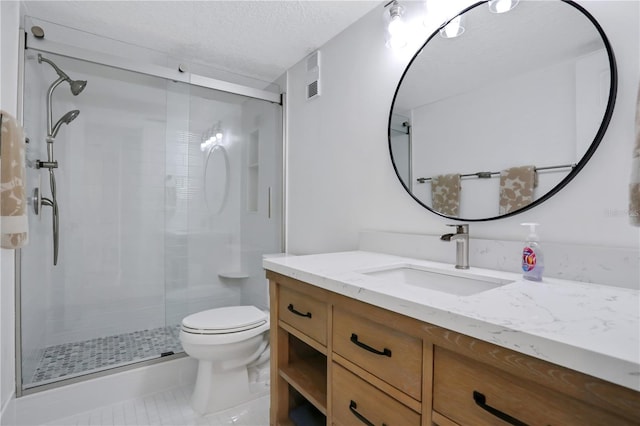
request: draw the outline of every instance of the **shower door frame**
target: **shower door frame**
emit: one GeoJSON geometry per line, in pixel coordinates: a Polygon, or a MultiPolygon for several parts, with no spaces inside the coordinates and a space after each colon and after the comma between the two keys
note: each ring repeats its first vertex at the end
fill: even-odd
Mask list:
{"type": "MultiPolygon", "coordinates": [[[[281,251],[284,252],[286,247],[286,160],[287,145],[286,116],[286,92],[277,93],[186,72],[180,71],[181,65],[174,69],[158,65],[142,63],[129,59],[54,42],[36,38],[21,27],[19,39],[18,78],[18,102],[17,109],[19,122],[24,123],[24,89],[26,50],[28,49],[39,52],[50,53],[78,60],[182,83],[274,103],[281,106],[282,161],[281,204],[281,251]]],[[[24,396],[121,372],[188,356],[184,352],[155,358],[150,360],[135,362],[125,365],[32,387],[28,389],[23,389],[22,365],[21,265],[21,249],[15,251],[14,275],[15,297],[15,357],[16,397],[24,396]]]]}

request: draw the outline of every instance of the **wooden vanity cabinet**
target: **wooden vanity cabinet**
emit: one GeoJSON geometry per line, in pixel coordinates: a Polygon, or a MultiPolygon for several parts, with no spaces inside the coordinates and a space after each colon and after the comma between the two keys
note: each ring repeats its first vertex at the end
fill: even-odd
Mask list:
{"type": "Polygon", "coordinates": [[[327,301],[329,293],[307,284],[301,286],[294,280],[282,277],[270,281],[271,310],[270,314],[271,330],[271,398],[270,425],[294,425],[289,416],[297,411],[302,413],[306,417],[311,416],[316,420],[316,424],[326,424],[327,409],[328,365],[327,335],[330,328],[329,319],[330,306],[327,301]]]}
{"type": "Polygon", "coordinates": [[[441,348],[435,346],[434,363],[434,379],[433,390],[434,410],[460,425],[491,426],[497,424],[591,425],[627,425],[631,423],[613,413],[602,410],[556,391],[507,373],[501,370],[441,348]]]}
{"type": "Polygon", "coordinates": [[[431,398],[424,398],[424,383],[431,383],[431,361],[425,365],[424,344],[419,334],[419,322],[410,318],[347,298],[282,275],[267,271],[270,282],[271,312],[271,404],[270,425],[293,425],[292,414],[305,404],[311,404],[323,417],[317,424],[351,426],[349,425],[430,426],[431,398]]]}
{"type": "Polygon", "coordinates": [[[640,425],[640,393],[563,367],[327,291],[268,270],[267,275],[270,281],[272,350],[271,367],[271,425],[293,425],[290,414],[304,404],[311,404],[319,417],[317,424],[335,425],[438,426],[479,426],[524,425],[585,426],[640,425]]]}

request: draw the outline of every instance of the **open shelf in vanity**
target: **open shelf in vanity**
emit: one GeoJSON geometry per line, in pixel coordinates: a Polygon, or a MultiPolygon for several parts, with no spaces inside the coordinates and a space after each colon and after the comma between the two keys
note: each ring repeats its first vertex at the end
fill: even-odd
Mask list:
{"type": "Polygon", "coordinates": [[[274,286],[271,291],[278,294],[278,309],[272,309],[272,324],[278,324],[277,328],[271,332],[277,343],[273,349],[277,354],[277,361],[272,363],[272,377],[277,377],[277,385],[272,387],[272,399],[276,393],[278,402],[277,419],[271,423],[283,425],[296,425],[300,424],[323,425],[327,424],[327,345],[326,331],[327,305],[320,300],[314,299],[288,288],[274,286]]]}
{"type": "Polygon", "coordinates": [[[316,351],[291,334],[289,334],[289,359],[287,365],[279,365],[279,376],[283,379],[303,397],[325,416],[327,413],[326,409],[327,393],[327,360],[326,356],[316,351]]]}

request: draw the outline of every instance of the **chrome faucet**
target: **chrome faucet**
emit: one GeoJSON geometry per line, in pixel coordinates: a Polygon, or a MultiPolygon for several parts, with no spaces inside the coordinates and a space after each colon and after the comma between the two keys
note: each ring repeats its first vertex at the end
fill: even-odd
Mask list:
{"type": "Polygon", "coordinates": [[[456,240],[456,263],[455,268],[460,269],[469,269],[469,239],[468,224],[450,224],[446,226],[456,227],[456,234],[451,233],[445,234],[441,236],[441,240],[446,241],[456,240]]]}

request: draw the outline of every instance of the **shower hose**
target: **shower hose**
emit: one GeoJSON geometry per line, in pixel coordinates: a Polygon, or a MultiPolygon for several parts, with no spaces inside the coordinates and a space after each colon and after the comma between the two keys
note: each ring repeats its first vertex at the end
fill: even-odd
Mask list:
{"type": "Polygon", "coordinates": [[[52,217],[53,239],[53,264],[56,265],[57,264],[58,254],[59,230],[59,223],[58,208],[56,192],[56,185],[55,176],[53,168],[49,168],[49,175],[51,194],[51,199],[42,197],[42,205],[44,205],[52,207],[52,217]]]}

